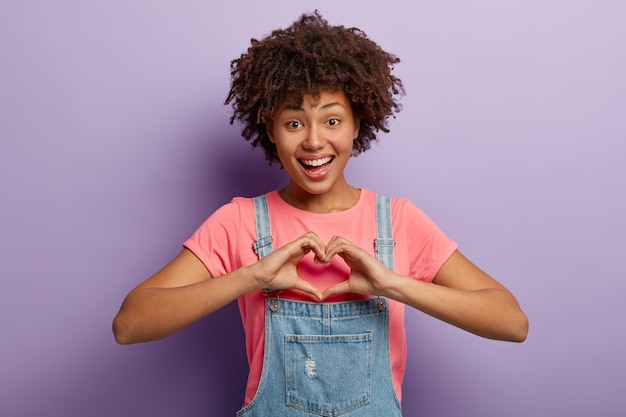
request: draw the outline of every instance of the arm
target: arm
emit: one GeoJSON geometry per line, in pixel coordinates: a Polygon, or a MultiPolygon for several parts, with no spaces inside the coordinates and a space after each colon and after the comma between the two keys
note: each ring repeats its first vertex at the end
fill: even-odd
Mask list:
{"type": "Polygon", "coordinates": [[[514,296],[507,289],[476,266],[459,252],[455,251],[439,270],[431,284],[407,278],[394,280],[395,285],[389,288],[389,297],[410,305],[434,317],[480,336],[493,339],[520,342],[525,341],[528,330],[528,321],[514,296]]]}
{"type": "Polygon", "coordinates": [[[198,258],[186,248],[161,270],[132,290],[125,298],[120,309],[113,322],[113,330],[117,343],[126,344],[157,340],[177,331],[224,306],[239,296],[255,289],[252,276],[245,267],[229,274],[214,278],[198,258]]]}
{"type": "Polygon", "coordinates": [[[151,341],[165,337],[210,314],[241,296],[256,290],[269,287],[277,289],[292,288],[312,294],[317,298],[321,298],[319,291],[309,283],[299,278],[296,272],[296,265],[306,253],[312,250],[319,257],[323,256],[323,244],[315,234],[308,233],[279,249],[252,265],[240,268],[230,273],[214,278],[201,261],[189,250],[185,249],[161,270],[132,290],[127,296],[113,322],[113,330],[117,343],[126,344],[151,341]]]}
{"type": "Polygon", "coordinates": [[[528,321],[513,295],[503,286],[473,264],[459,252],[455,251],[439,270],[431,284],[394,273],[362,249],[341,238],[333,238],[327,247],[326,260],[336,254],[342,257],[351,268],[352,272],[348,280],[331,287],[324,292],[324,297],[343,292],[354,292],[364,294],[385,296],[413,307],[423,312],[460,328],[486,338],[519,342],[525,340],[528,330],[528,321]]]}

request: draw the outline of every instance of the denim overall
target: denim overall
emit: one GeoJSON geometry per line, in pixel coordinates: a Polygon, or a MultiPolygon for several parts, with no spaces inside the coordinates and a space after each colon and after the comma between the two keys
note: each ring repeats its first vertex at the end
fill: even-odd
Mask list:
{"type": "MultiPolygon", "coordinates": [[[[266,290],[264,363],[258,389],[252,402],[237,413],[237,417],[303,417],[307,416],[386,417],[401,417],[401,408],[393,386],[389,355],[389,301],[381,297],[355,301],[332,303],[319,303],[288,300],[270,296],[270,290],[266,290]]],[[[377,238],[374,242],[377,259],[393,270],[393,245],[389,198],[377,196],[377,238]]],[[[254,197],[258,241],[253,245],[260,259],[273,251],[267,202],[264,196],[254,197]]]]}

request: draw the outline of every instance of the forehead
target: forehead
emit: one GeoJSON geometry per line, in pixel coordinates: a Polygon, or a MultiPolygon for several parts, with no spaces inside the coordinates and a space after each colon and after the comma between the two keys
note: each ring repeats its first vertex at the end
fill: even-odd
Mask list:
{"type": "Polygon", "coordinates": [[[289,110],[297,111],[318,110],[325,110],[337,106],[344,107],[349,110],[352,108],[351,104],[344,91],[324,90],[317,95],[309,93],[305,93],[299,98],[292,97],[283,101],[276,109],[276,113],[289,110]]]}

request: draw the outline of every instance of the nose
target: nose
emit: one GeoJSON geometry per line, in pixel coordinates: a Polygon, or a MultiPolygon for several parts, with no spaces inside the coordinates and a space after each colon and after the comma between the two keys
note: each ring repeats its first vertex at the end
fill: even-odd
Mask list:
{"type": "Polygon", "coordinates": [[[308,150],[315,150],[320,149],[324,146],[325,142],[324,136],[320,129],[316,127],[312,127],[308,129],[306,137],[303,143],[303,147],[308,150]]]}

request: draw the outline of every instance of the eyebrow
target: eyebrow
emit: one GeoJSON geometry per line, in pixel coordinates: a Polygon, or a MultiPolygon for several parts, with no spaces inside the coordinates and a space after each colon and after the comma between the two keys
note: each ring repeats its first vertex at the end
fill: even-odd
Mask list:
{"type": "MultiPolygon", "coordinates": [[[[326,104],[325,104],[320,107],[320,110],[327,110],[335,106],[340,106],[345,108],[345,107],[342,103],[338,102],[331,102],[326,104]]],[[[287,104],[284,108],[283,110],[304,111],[303,107],[295,104],[287,104]]]]}

